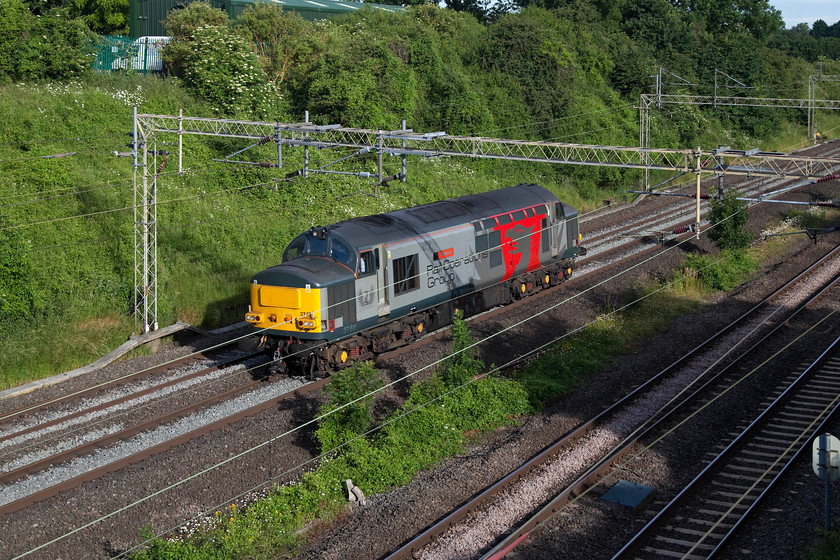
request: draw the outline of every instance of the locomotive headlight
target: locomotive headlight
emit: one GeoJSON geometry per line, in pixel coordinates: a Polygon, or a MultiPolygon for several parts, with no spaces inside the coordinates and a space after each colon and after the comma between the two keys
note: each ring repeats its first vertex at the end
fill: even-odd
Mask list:
{"type": "Polygon", "coordinates": [[[296,320],[296,325],[298,329],[303,330],[313,329],[315,326],[314,318],[310,315],[306,315],[301,317],[296,320]]]}
{"type": "Polygon", "coordinates": [[[258,323],[261,321],[261,317],[259,314],[253,313],[246,313],[245,318],[246,322],[253,323],[258,323]]]}

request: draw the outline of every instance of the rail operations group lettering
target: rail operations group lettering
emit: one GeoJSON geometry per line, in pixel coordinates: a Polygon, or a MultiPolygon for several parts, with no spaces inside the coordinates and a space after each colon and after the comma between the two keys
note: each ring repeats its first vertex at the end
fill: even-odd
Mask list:
{"type": "Polygon", "coordinates": [[[438,264],[433,264],[427,265],[427,287],[432,288],[437,285],[454,284],[455,280],[455,275],[454,270],[462,265],[466,265],[489,257],[489,250],[481,253],[476,253],[463,257],[452,260],[446,259],[438,264]]]}

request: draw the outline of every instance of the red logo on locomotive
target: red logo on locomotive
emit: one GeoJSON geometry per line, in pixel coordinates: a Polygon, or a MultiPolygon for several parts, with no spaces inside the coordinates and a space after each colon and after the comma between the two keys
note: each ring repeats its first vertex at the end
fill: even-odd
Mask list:
{"type": "Polygon", "coordinates": [[[503,225],[499,225],[494,229],[501,232],[501,244],[505,273],[503,280],[511,279],[514,274],[534,270],[540,267],[539,252],[542,220],[546,217],[545,213],[528,217],[503,225]]]}

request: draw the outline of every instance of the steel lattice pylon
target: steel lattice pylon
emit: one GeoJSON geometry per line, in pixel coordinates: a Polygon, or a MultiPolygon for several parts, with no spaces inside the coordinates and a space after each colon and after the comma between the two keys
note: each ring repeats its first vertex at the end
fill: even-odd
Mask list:
{"type": "MultiPolygon", "coordinates": [[[[134,112],[134,134],[133,138],[134,178],[134,274],[135,281],[134,302],[135,321],[141,325],[141,332],[145,333],[158,328],[157,311],[157,203],[155,178],[149,176],[149,129],[140,126],[135,107],[134,112]],[[138,182],[138,172],[142,176],[138,182]]],[[[153,155],[153,169],[156,164],[156,156],[153,155]]]]}
{"type": "MultiPolygon", "coordinates": [[[[639,114],[640,118],[640,148],[650,149],[650,128],[651,124],[650,109],[655,104],[658,108],[662,104],[679,104],[721,106],[730,106],[808,109],[808,138],[815,138],[815,109],[840,110],[840,100],[824,100],[814,99],[815,81],[840,81],[840,76],[809,76],[809,99],[766,98],[750,97],[728,97],[713,95],[664,95],[658,90],[656,95],[644,94],[640,96],[639,114]]],[[[748,164],[744,166],[744,161],[738,162],[734,167],[743,167],[744,174],[751,175],[777,174],[783,177],[802,177],[802,173],[813,171],[826,175],[832,172],[831,167],[825,168],[804,163],[807,158],[793,158],[786,164],[782,164],[781,158],[776,158],[761,165],[756,168],[748,164]],[[764,167],[770,173],[758,172],[764,167]]],[[[646,167],[645,175],[643,179],[643,190],[649,190],[649,170],[654,167],[646,167]]],[[[731,166],[719,165],[727,168],[726,172],[735,173],[731,166]]],[[[716,150],[713,155],[719,156],[716,150]]]]}
{"type": "Polygon", "coordinates": [[[816,109],[819,108],[823,109],[827,108],[832,109],[836,109],[840,108],[840,101],[833,101],[835,105],[828,107],[824,106],[825,101],[814,99],[816,87],[816,83],[824,81],[829,82],[840,82],[840,75],[820,75],[809,76],[808,122],[808,136],[814,141],[816,141],[816,109]]]}

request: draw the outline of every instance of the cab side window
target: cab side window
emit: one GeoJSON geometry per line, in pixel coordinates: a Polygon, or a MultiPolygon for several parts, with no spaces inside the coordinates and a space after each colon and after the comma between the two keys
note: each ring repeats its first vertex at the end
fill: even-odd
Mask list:
{"type": "Polygon", "coordinates": [[[300,257],[303,253],[305,249],[305,245],[306,241],[303,236],[299,236],[290,244],[286,250],[284,255],[283,262],[293,260],[300,257]]]}
{"type": "Polygon", "coordinates": [[[359,256],[359,266],[358,277],[367,276],[376,272],[377,266],[375,255],[375,251],[369,250],[370,251],[361,252],[359,256]]]}

